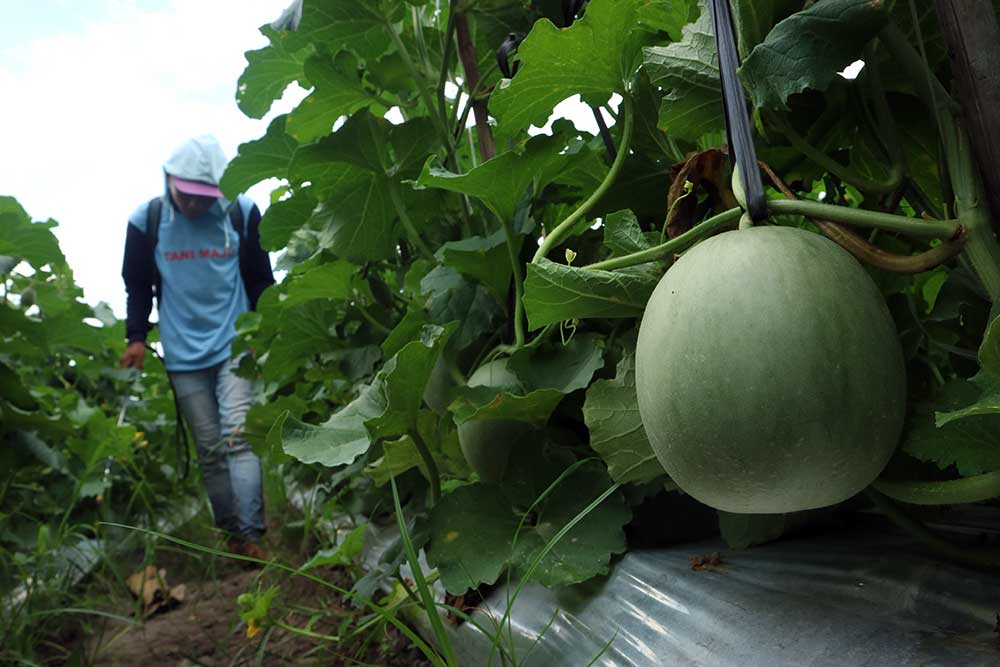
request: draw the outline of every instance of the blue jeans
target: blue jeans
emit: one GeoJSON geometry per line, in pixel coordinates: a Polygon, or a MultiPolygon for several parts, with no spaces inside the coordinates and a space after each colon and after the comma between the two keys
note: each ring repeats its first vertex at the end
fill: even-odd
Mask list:
{"type": "Polygon", "coordinates": [[[217,526],[229,534],[250,542],[257,542],[265,530],[261,462],[242,435],[247,413],[253,402],[253,382],[233,374],[239,360],[227,360],[215,366],[199,371],[169,373],[185,420],[194,437],[200,466],[217,526]]]}

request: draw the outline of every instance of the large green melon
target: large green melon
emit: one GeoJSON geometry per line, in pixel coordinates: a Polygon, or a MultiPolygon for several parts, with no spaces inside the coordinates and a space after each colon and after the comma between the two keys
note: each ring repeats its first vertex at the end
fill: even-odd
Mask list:
{"type": "MultiPolygon", "coordinates": [[[[499,483],[506,469],[512,445],[527,435],[532,429],[530,424],[512,420],[494,420],[470,420],[458,426],[459,443],[467,462],[483,481],[491,483],[499,483]]],[[[520,384],[517,377],[507,367],[507,359],[501,359],[483,365],[470,376],[467,383],[470,388],[483,386],[520,394],[520,384]]]]}
{"type": "Polygon", "coordinates": [[[728,232],[707,240],[686,253],[663,277],[648,302],[639,332],[636,363],[636,389],[641,418],[658,460],[682,490],[709,506],[734,513],[781,513],[827,506],[848,499],[872,482],[888,462],[900,436],[905,408],[905,366],[895,327],[878,288],[856,260],[828,239],[799,229],[768,226],[728,232]]]}

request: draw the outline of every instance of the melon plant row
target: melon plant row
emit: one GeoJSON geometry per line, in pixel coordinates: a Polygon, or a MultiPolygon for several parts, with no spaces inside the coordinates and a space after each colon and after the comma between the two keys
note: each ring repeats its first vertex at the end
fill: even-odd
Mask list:
{"type": "Polygon", "coordinates": [[[282,179],[261,225],[262,241],[288,273],[239,324],[238,349],[254,349],[243,370],[263,379],[267,400],[252,409],[247,430],[270,467],[320,482],[332,504],[376,518],[392,508],[389,481],[396,481],[417,543],[453,594],[523,572],[549,547],[532,576],[545,585],[573,584],[608,571],[613,555],[623,553],[635,510],[660,494],[682,492],[732,517],[789,513],[838,504],[871,487],[907,503],[978,502],[999,495],[998,419],[1000,255],[979,171],[962,118],[963,99],[955,99],[944,37],[930,3],[849,0],[732,2],[743,83],[768,196],[769,218],[747,227],[732,178],[709,7],[693,0],[452,0],[305,0],[280,22],[261,28],[271,45],[248,53],[236,100],[247,116],[262,117],[293,81],[311,92],[292,112],[275,117],[264,136],[241,146],[221,185],[230,196],[268,177],[282,179]],[[549,539],[603,494],[607,496],[553,546],[549,539]],[[549,117],[569,97],[576,101],[574,121],[549,117]],[[865,63],[854,79],[837,74],[859,59],[865,63]]]}
{"type": "Polygon", "coordinates": [[[14,198],[0,195],[0,663],[8,664],[43,661],[45,639],[68,622],[79,622],[79,593],[71,588],[94,564],[113,568],[114,558],[131,543],[121,531],[111,532],[101,521],[151,528],[164,516],[177,517],[181,490],[173,449],[173,403],[163,366],[151,363],[142,377],[117,369],[117,360],[124,349],[124,322],[117,322],[106,303],[88,307],[53,233],[55,221],[35,222],[14,198]]]}

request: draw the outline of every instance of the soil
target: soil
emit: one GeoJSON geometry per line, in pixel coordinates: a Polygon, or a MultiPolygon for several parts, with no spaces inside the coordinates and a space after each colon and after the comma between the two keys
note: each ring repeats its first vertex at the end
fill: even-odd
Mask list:
{"type": "MultiPolygon", "coordinates": [[[[247,626],[239,619],[237,599],[242,593],[278,584],[282,591],[275,607],[283,624],[331,637],[365,614],[327,588],[299,577],[288,577],[261,570],[229,570],[218,579],[200,582],[186,582],[185,601],[169,610],[155,614],[140,625],[126,631],[104,633],[103,640],[88,653],[96,656],[95,664],[110,667],[133,667],[139,665],[181,667],[321,665],[334,667],[363,664],[391,667],[420,667],[431,664],[394,628],[379,628],[376,632],[345,643],[338,643],[301,636],[277,627],[262,630],[252,638],[248,638],[247,626]]],[[[313,573],[328,581],[350,587],[349,577],[343,570],[319,568],[313,573]]]]}
{"type": "MultiPolygon", "coordinates": [[[[272,567],[248,569],[238,561],[191,553],[185,550],[157,548],[154,565],[165,570],[168,587],[184,584],[183,602],[162,609],[133,626],[124,626],[120,621],[108,621],[81,633],[82,627],[75,630],[76,641],[64,636],[60,644],[83,646],[93,665],[108,667],[284,667],[292,665],[333,667],[365,665],[392,667],[430,667],[430,663],[399,631],[385,623],[340,642],[329,638],[347,634],[371,615],[326,586],[272,567]],[[251,633],[239,615],[237,599],[242,593],[267,590],[273,585],[281,590],[271,605],[270,617],[286,627],[305,630],[312,638],[271,624],[251,633]]],[[[341,567],[328,566],[311,569],[310,574],[348,590],[358,574],[341,567]]],[[[303,560],[279,539],[281,529],[276,525],[269,533],[274,538],[265,546],[282,562],[296,566],[303,560]]],[[[103,606],[105,612],[137,619],[137,601],[125,594],[103,606]]],[[[134,554],[129,571],[143,570],[142,554],[134,554]]]]}

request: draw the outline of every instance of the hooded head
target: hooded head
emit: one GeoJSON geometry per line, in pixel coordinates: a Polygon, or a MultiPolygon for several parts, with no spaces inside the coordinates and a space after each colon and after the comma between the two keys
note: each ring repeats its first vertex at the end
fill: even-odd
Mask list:
{"type": "Polygon", "coordinates": [[[163,166],[167,179],[167,187],[171,197],[180,210],[189,218],[196,218],[206,213],[215,201],[223,196],[218,186],[228,162],[222,149],[215,137],[208,135],[202,135],[188,140],[176,149],[163,166]]]}

